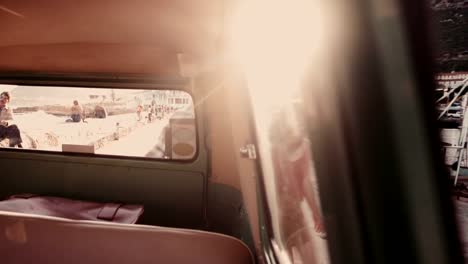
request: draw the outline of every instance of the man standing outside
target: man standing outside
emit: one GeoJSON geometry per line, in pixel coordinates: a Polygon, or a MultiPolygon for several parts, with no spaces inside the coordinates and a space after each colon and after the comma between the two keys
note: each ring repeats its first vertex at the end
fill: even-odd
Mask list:
{"type": "Polygon", "coordinates": [[[143,109],[142,105],[140,103],[137,107],[137,121],[141,121],[141,113],[143,109]]]}
{"type": "Polygon", "coordinates": [[[19,128],[15,124],[9,125],[13,119],[13,115],[12,110],[7,106],[11,99],[11,96],[9,92],[5,91],[0,94],[0,141],[5,139],[9,139],[9,147],[13,147],[17,146],[22,149],[22,141],[19,128]]]}

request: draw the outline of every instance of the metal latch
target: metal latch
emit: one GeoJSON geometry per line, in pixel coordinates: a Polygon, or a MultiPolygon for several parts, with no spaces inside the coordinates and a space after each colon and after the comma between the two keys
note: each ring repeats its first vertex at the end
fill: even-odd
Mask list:
{"type": "Polygon", "coordinates": [[[246,144],[246,145],[240,148],[240,153],[242,157],[250,159],[256,159],[257,157],[256,153],[256,149],[255,145],[251,144],[246,144]]]}

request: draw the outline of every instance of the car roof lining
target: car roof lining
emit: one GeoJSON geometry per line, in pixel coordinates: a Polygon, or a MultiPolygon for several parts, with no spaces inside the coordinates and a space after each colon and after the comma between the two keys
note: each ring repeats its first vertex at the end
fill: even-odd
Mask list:
{"type": "Polygon", "coordinates": [[[187,54],[198,59],[207,58],[217,52],[223,25],[222,20],[224,1],[204,0],[199,1],[181,0],[139,0],[135,1],[113,0],[84,0],[79,2],[68,0],[49,0],[46,6],[40,1],[17,1],[5,0],[0,3],[0,21],[3,36],[0,40],[0,72],[73,72],[96,73],[134,73],[153,74],[163,76],[180,75],[177,54],[187,54]]]}

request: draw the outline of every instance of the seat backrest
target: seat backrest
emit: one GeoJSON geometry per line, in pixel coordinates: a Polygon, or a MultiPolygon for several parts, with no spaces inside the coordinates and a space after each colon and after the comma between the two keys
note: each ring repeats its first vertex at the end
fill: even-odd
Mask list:
{"type": "Polygon", "coordinates": [[[248,248],[240,240],[224,235],[201,231],[138,225],[134,225],[81,221],[0,211],[0,263],[22,263],[49,264],[62,263],[78,264],[85,263],[91,264],[98,263],[130,263],[134,264],[151,263],[198,263],[249,264],[254,263],[252,255],[248,248]]]}

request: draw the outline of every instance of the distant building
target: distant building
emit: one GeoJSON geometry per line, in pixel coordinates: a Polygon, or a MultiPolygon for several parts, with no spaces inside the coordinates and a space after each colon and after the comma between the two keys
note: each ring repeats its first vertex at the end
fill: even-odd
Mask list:
{"type": "Polygon", "coordinates": [[[451,73],[440,73],[436,75],[436,81],[438,85],[441,85],[447,88],[455,88],[461,85],[464,80],[468,78],[468,72],[455,72],[451,73]]]}
{"type": "Polygon", "coordinates": [[[167,99],[166,105],[171,106],[175,108],[187,106],[191,104],[192,102],[191,96],[186,92],[181,91],[177,91],[173,90],[175,91],[168,91],[166,101],[167,99]]]}

